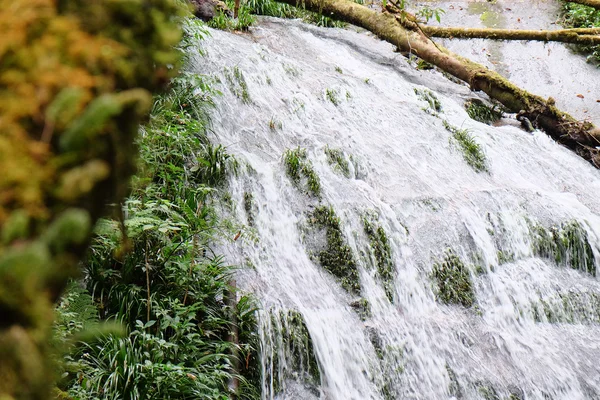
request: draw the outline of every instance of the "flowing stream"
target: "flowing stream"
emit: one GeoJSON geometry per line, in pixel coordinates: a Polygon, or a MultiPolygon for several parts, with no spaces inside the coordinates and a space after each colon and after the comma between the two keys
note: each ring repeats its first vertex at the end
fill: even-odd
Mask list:
{"type": "Polygon", "coordinates": [[[600,172],[576,155],[558,145],[541,132],[528,133],[510,124],[496,128],[469,119],[462,104],[474,96],[465,85],[455,84],[436,71],[420,71],[389,45],[362,31],[318,28],[294,21],[265,18],[247,35],[210,30],[212,37],[201,44],[206,54],[188,50],[197,73],[218,77],[220,92],[212,119],[212,138],[226,146],[239,162],[238,174],[230,179],[231,216],[246,225],[240,240],[224,245],[228,262],[245,266],[238,272],[238,285],[261,301],[260,325],[263,398],[300,400],[435,399],[600,399],[600,284],[594,274],[600,260],[600,172]],[[434,273],[458,258],[472,285],[474,300],[471,306],[445,302],[434,273]],[[346,246],[358,272],[360,290],[349,291],[321,265],[319,255],[335,235],[337,250],[346,246]],[[320,180],[321,198],[310,193],[304,176],[296,183],[286,174],[285,152],[305,148],[306,160],[320,180]],[[486,155],[486,171],[477,171],[466,162],[461,147],[443,124],[469,130],[486,155]],[[329,227],[314,222],[324,206],[332,208],[339,220],[329,215],[329,227]],[[441,111],[436,111],[426,100],[427,89],[439,100],[441,111]],[[390,267],[386,276],[381,263],[390,267]]]}

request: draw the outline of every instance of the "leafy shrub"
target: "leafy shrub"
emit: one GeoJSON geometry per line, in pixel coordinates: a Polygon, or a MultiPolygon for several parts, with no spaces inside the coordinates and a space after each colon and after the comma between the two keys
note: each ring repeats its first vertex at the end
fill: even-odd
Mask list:
{"type": "MultiPolygon", "coordinates": [[[[563,6],[562,25],[568,28],[596,28],[600,27],[600,10],[587,6],[569,2],[565,2],[563,6]]],[[[596,64],[600,63],[600,45],[579,45],[574,47],[580,52],[588,54],[588,60],[596,63],[596,64]]]]}
{"type": "Polygon", "coordinates": [[[224,181],[234,160],[221,145],[211,145],[204,134],[209,123],[205,116],[214,93],[207,89],[201,93],[188,88],[202,77],[183,75],[172,83],[171,91],[156,100],[151,119],[139,139],[141,169],[132,193],[124,205],[124,221],[104,220],[97,227],[97,234],[84,264],[87,287],[97,305],[100,319],[121,321],[129,332],[125,337],[112,334],[81,342],[67,358],[78,367],[67,372],[60,388],[78,398],[136,399],[159,398],[185,398],[222,399],[228,391],[229,379],[240,380],[240,398],[251,398],[258,393],[255,307],[252,300],[244,297],[232,307],[229,300],[234,294],[228,284],[232,270],[210,251],[210,244],[216,240],[220,222],[211,204],[211,196],[224,181]],[[234,343],[229,336],[235,322],[239,333],[238,343],[234,343]],[[235,361],[242,357],[247,363],[235,361]]]}

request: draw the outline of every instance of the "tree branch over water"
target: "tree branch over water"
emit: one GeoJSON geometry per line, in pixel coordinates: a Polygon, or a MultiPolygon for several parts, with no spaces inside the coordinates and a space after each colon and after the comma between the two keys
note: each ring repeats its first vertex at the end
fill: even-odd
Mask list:
{"type": "Polygon", "coordinates": [[[307,9],[335,19],[341,20],[369,30],[380,38],[396,46],[402,51],[411,53],[457,78],[469,84],[472,90],[485,92],[489,97],[498,101],[510,111],[527,118],[558,142],[571,149],[600,169],[600,151],[596,148],[600,142],[597,138],[597,132],[590,122],[580,121],[555,107],[553,99],[546,99],[523,90],[500,75],[482,65],[456,54],[433,42],[421,28],[420,24],[411,20],[412,15],[403,11],[396,13],[375,11],[366,7],[347,0],[278,0],[280,2],[307,9]]]}

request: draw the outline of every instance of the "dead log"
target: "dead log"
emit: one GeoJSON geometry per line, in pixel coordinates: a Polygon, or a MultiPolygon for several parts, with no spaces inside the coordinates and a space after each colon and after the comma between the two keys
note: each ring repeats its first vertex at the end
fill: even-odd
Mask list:
{"type": "Polygon", "coordinates": [[[571,149],[600,169],[600,152],[597,148],[598,142],[594,134],[594,125],[585,121],[579,121],[555,107],[553,99],[545,99],[521,89],[497,73],[481,65],[459,55],[453,53],[432,41],[419,29],[420,25],[415,23],[414,29],[406,29],[406,17],[388,12],[378,12],[348,0],[276,0],[297,7],[304,7],[311,11],[367,29],[382,39],[398,47],[400,51],[411,53],[470,85],[472,90],[485,92],[489,97],[498,101],[510,111],[527,118],[555,140],[571,149]]]}
{"type": "MultiPolygon", "coordinates": [[[[469,39],[476,38],[498,40],[533,40],[546,42],[551,41],[576,44],[595,45],[600,44],[600,37],[595,32],[594,34],[580,33],[573,29],[564,29],[551,31],[547,30],[524,30],[504,29],[482,28],[444,27],[421,25],[419,26],[425,34],[430,37],[469,39]]],[[[595,28],[591,31],[597,31],[595,28]]]]}

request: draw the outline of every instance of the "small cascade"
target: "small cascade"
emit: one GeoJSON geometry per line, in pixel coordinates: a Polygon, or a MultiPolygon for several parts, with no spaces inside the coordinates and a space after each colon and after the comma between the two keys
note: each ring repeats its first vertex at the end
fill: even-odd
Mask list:
{"type": "Polygon", "coordinates": [[[196,74],[212,75],[220,92],[212,118],[212,139],[226,146],[239,162],[238,173],[230,178],[227,196],[232,201],[231,216],[245,226],[239,240],[222,246],[229,263],[242,265],[237,284],[260,300],[259,325],[263,399],[317,399],[340,400],[396,399],[600,399],[600,283],[596,277],[600,259],[600,173],[590,165],[540,132],[527,133],[513,126],[492,127],[470,119],[462,105],[477,94],[434,71],[419,71],[391,46],[364,33],[349,30],[323,29],[293,21],[264,18],[248,35],[210,30],[211,38],[202,43],[203,53],[187,50],[196,74]],[[475,164],[461,144],[457,130],[478,144],[481,154],[475,164]]]}

